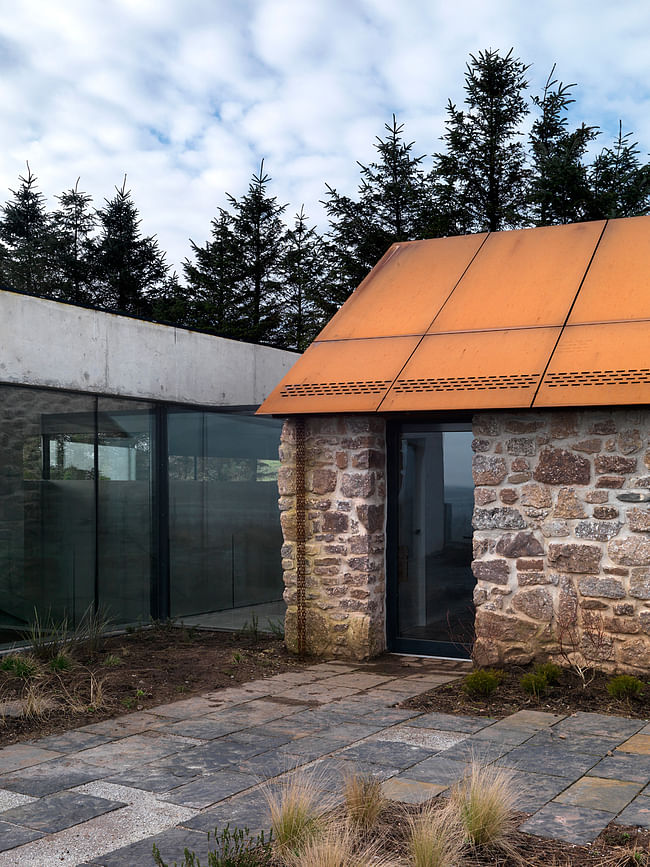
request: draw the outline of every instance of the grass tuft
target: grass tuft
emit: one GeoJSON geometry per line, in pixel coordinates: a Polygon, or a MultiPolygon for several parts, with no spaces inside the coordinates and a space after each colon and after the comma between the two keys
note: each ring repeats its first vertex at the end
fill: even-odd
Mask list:
{"type": "Polygon", "coordinates": [[[332,806],[314,777],[295,773],[277,787],[265,787],[265,794],[269,810],[271,828],[276,847],[282,855],[300,852],[312,841],[321,836],[324,830],[324,815],[332,806]]]}
{"type": "Polygon", "coordinates": [[[464,845],[464,833],[456,804],[451,802],[441,809],[436,809],[430,806],[425,807],[420,815],[409,818],[409,854],[414,867],[453,867],[460,862],[464,845]]]}
{"type": "Polygon", "coordinates": [[[365,831],[371,829],[375,824],[386,802],[382,792],[382,782],[371,775],[362,775],[354,773],[344,778],[343,793],[346,813],[353,826],[365,831]]]}
{"type": "Polygon", "coordinates": [[[476,848],[495,845],[507,849],[508,837],[512,829],[512,818],[515,807],[516,793],[511,774],[507,769],[492,765],[485,767],[473,761],[469,775],[452,789],[451,801],[456,807],[469,842],[476,848]]]}
{"type": "Polygon", "coordinates": [[[4,671],[18,678],[27,679],[34,677],[37,673],[39,668],[37,660],[28,655],[18,654],[11,654],[4,657],[0,664],[0,668],[4,671]]]}
{"type": "Polygon", "coordinates": [[[644,683],[641,680],[633,676],[623,674],[612,678],[607,685],[607,690],[612,697],[618,700],[623,700],[627,701],[633,698],[636,698],[642,695],[644,683]]]}
{"type": "Polygon", "coordinates": [[[346,823],[341,824],[333,823],[321,835],[311,838],[299,851],[290,853],[282,862],[290,867],[370,867],[393,867],[394,861],[380,854],[377,844],[366,843],[355,828],[346,823]]]}

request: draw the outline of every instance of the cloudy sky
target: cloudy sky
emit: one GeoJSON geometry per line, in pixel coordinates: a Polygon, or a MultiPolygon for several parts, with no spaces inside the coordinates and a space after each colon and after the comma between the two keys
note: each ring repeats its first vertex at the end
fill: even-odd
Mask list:
{"type": "Polygon", "coordinates": [[[355,161],[371,161],[373,140],[394,111],[421,154],[439,150],[447,98],[462,101],[463,72],[468,55],[489,47],[513,51],[528,64],[532,92],[538,91],[555,61],[560,79],[578,83],[574,120],[600,124],[604,141],[616,133],[619,116],[634,133],[645,156],[650,150],[650,3],[644,0],[537,0],[313,0],[0,0],[0,103],[2,110],[0,161],[0,201],[5,201],[28,161],[49,201],[77,180],[99,205],[126,173],[147,234],[155,234],[176,268],[189,251],[188,237],[202,244],[209,235],[209,224],[227,191],[239,197],[262,157],[273,180],[271,191],[295,213],[302,202],[314,222],[321,222],[325,180],[343,192],[353,192],[359,179],[355,161]]]}

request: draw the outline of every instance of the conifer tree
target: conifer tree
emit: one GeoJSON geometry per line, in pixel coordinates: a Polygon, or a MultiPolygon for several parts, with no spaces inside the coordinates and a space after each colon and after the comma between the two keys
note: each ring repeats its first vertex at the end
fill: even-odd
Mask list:
{"type": "Polygon", "coordinates": [[[325,265],[323,257],[323,243],[313,226],[309,228],[303,205],[295,216],[293,228],[287,230],[286,243],[282,266],[284,293],[282,324],[282,343],[285,348],[303,352],[314,338],[324,323],[317,303],[322,294],[325,265]]]}
{"type": "Polygon", "coordinates": [[[572,131],[568,130],[568,107],[576,101],[571,97],[571,91],[575,84],[564,84],[553,78],[555,70],[554,64],[541,96],[532,96],[532,102],[541,112],[532,125],[529,142],[532,165],[530,184],[530,196],[533,220],[539,225],[575,222],[585,218],[590,199],[588,172],[584,160],[588,144],[598,136],[597,127],[582,124],[572,131]]]}
{"type": "Polygon", "coordinates": [[[325,307],[332,313],[363,279],[392,243],[424,237],[427,223],[427,189],[421,164],[424,156],[414,156],[412,151],[414,143],[404,140],[404,124],[398,124],[394,114],[391,124],[385,124],[385,138],[376,137],[375,147],[379,159],[366,165],[359,163],[361,179],[356,200],[338,193],[336,189],[327,184],[327,197],[324,204],[330,223],[328,232],[331,278],[329,297],[324,298],[325,307]]]}
{"type": "Polygon", "coordinates": [[[149,314],[155,294],[164,286],[168,271],[164,256],[154,236],[143,237],[140,228],[140,221],[137,209],[126,186],[126,178],[111,200],[106,199],[104,207],[97,211],[99,234],[93,245],[95,288],[96,303],[102,308],[141,315],[149,314]]]}
{"type": "Polygon", "coordinates": [[[446,131],[443,138],[447,152],[434,155],[434,168],[431,179],[435,194],[439,201],[438,213],[445,216],[437,229],[440,234],[458,234],[487,230],[494,231],[520,226],[526,218],[527,183],[526,155],[519,128],[529,111],[524,95],[528,83],[525,77],[527,66],[510,51],[503,57],[496,51],[488,49],[470,57],[465,76],[465,109],[459,109],[450,99],[447,106],[446,131]]]}
{"type": "Polygon", "coordinates": [[[75,303],[89,303],[93,301],[92,284],[92,234],[97,222],[95,214],[91,208],[92,196],[78,190],[79,178],[74,187],[56,197],[61,206],[51,216],[54,239],[52,254],[52,268],[55,276],[57,297],[75,303]]]}
{"type": "Polygon", "coordinates": [[[612,147],[606,147],[597,155],[589,169],[590,197],[587,219],[595,219],[625,217],[648,214],[650,210],[650,165],[640,163],[638,143],[631,140],[632,133],[622,134],[622,122],[619,122],[619,131],[618,136],[612,147]]]}
{"type": "Polygon", "coordinates": [[[46,211],[45,196],[38,190],[36,177],[27,162],[27,176],[19,176],[20,185],[17,190],[10,190],[13,198],[0,208],[0,243],[3,249],[0,261],[2,285],[10,289],[48,297],[56,292],[52,282],[51,263],[52,246],[54,242],[50,219],[46,211]]]}

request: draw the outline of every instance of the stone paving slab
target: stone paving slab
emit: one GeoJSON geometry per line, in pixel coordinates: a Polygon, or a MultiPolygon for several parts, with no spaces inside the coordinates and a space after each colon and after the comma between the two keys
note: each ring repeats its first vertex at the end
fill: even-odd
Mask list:
{"type": "Polygon", "coordinates": [[[176,788],[171,792],[162,796],[161,799],[179,805],[199,809],[205,808],[238,793],[253,787],[259,783],[259,779],[256,775],[246,774],[231,770],[203,776],[191,782],[176,788]]]}
{"type": "Polygon", "coordinates": [[[150,738],[141,734],[137,734],[109,742],[83,751],[83,760],[89,764],[104,766],[115,771],[119,771],[151,762],[184,750],[190,751],[193,746],[174,736],[155,738],[150,738]]]}
{"type": "Polygon", "coordinates": [[[550,776],[540,773],[530,773],[511,771],[512,784],[515,792],[516,805],[519,810],[529,813],[535,813],[549,801],[557,796],[569,786],[570,782],[563,778],[555,776],[550,776]]]}
{"type": "Polygon", "coordinates": [[[561,747],[536,745],[531,747],[526,743],[521,746],[514,748],[502,758],[498,759],[496,765],[533,773],[538,772],[553,776],[558,776],[573,781],[587,773],[598,761],[598,756],[582,753],[576,753],[561,747]]]}
{"type": "Polygon", "coordinates": [[[374,740],[372,741],[365,741],[339,751],[337,755],[348,760],[367,762],[384,765],[391,767],[407,768],[431,756],[431,750],[410,744],[392,741],[374,740]]]}
{"type": "Polygon", "coordinates": [[[71,827],[108,812],[124,807],[125,803],[73,792],[60,792],[39,799],[27,804],[9,809],[0,813],[0,821],[12,823],[36,830],[52,833],[71,827]]]}
{"type": "Polygon", "coordinates": [[[618,813],[638,794],[641,787],[640,783],[594,777],[582,777],[566,789],[555,798],[554,802],[618,813]]]}
{"type": "Polygon", "coordinates": [[[76,730],[78,732],[87,732],[100,735],[105,735],[110,739],[122,738],[130,735],[139,734],[145,731],[157,728],[165,724],[166,720],[162,717],[148,711],[143,711],[95,723],[91,723],[76,730]]]}
{"type": "Polygon", "coordinates": [[[548,729],[537,732],[526,741],[526,746],[557,747],[572,752],[596,755],[600,757],[615,749],[621,741],[618,737],[608,737],[600,735],[587,735],[583,736],[575,734],[569,735],[556,733],[554,729],[548,729]]]}
{"type": "Polygon", "coordinates": [[[187,784],[198,777],[198,772],[182,767],[172,770],[166,767],[161,767],[159,763],[154,763],[150,765],[135,766],[117,774],[112,774],[105,778],[106,782],[135,788],[154,793],[168,792],[180,786],[187,784]]]}
{"type": "Polygon", "coordinates": [[[523,728],[520,726],[515,726],[511,727],[507,725],[507,719],[490,725],[478,731],[472,733],[472,739],[478,742],[487,741],[512,746],[517,746],[531,739],[538,731],[531,729],[523,728]]]}
{"type": "Polygon", "coordinates": [[[556,728],[557,733],[577,734],[582,736],[589,735],[594,735],[606,737],[620,737],[622,741],[639,732],[646,724],[643,720],[593,713],[577,712],[559,722],[556,728]]]}
{"type": "Polygon", "coordinates": [[[229,822],[231,827],[247,827],[251,833],[256,834],[262,831],[268,832],[270,825],[268,802],[265,794],[258,790],[251,793],[236,796],[222,803],[203,812],[184,823],[185,827],[196,830],[206,831],[212,833],[217,828],[222,829],[229,822]]]}
{"type": "Polygon", "coordinates": [[[401,742],[423,747],[432,753],[446,750],[465,740],[468,735],[433,730],[422,727],[414,727],[406,725],[399,725],[380,731],[378,736],[381,740],[401,742]]]}
{"type": "Polygon", "coordinates": [[[617,748],[619,752],[626,752],[646,756],[650,755],[650,735],[637,734],[622,743],[617,748]]]}
{"type": "Polygon", "coordinates": [[[388,779],[382,785],[382,792],[385,797],[391,800],[405,803],[418,804],[426,802],[442,792],[447,788],[445,785],[427,783],[403,777],[388,779]]]}
{"type": "Polygon", "coordinates": [[[61,757],[61,753],[51,750],[43,749],[39,747],[28,744],[16,744],[11,746],[0,749],[0,773],[13,771],[53,759],[61,757]]]}
{"type": "Polygon", "coordinates": [[[504,756],[512,749],[511,745],[505,745],[493,742],[485,741],[475,741],[471,738],[466,738],[440,752],[441,757],[458,761],[467,762],[478,762],[482,764],[488,764],[504,756]]]}
{"type": "Polygon", "coordinates": [[[521,831],[538,836],[580,845],[590,844],[614,818],[616,813],[551,802],[543,807],[519,827],[521,831]]]}
{"type": "Polygon", "coordinates": [[[488,717],[457,716],[459,715],[440,713],[427,713],[411,720],[410,725],[457,732],[474,733],[483,729],[497,721],[488,717]]]}
{"type": "Polygon", "coordinates": [[[640,795],[631,802],[617,817],[616,822],[622,825],[632,825],[650,830],[650,798],[640,795]]]}
{"type": "Polygon", "coordinates": [[[650,757],[615,751],[613,755],[605,757],[591,768],[587,774],[603,778],[624,780],[642,783],[646,786],[650,781],[650,757]]]}
{"type": "Polygon", "coordinates": [[[242,730],[245,726],[243,722],[207,716],[194,719],[187,719],[169,724],[165,724],[161,730],[166,734],[188,737],[203,740],[210,740],[242,730]]]}
{"type": "Polygon", "coordinates": [[[25,844],[45,836],[42,832],[9,823],[4,821],[0,821],[0,853],[25,844]]]}
{"type": "Polygon", "coordinates": [[[109,735],[98,734],[79,730],[73,730],[59,734],[53,735],[28,742],[32,745],[41,748],[55,751],[61,754],[75,752],[99,745],[107,742],[112,739],[109,735]]]}
{"type": "Polygon", "coordinates": [[[212,848],[207,832],[177,827],[144,839],[80,865],[77,867],[135,867],[135,865],[153,865],[152,852],[154,841],[158,847],[165,862],[171,864],[175,861],[179,863],[183,862],[185,848],[195,852],[201,863],[207,864],[208,854],[212,848]]]}
{"type": "Polygon", "coordinates": [[[0,788],[36,797],[41,797],[59,791],[77,786],[108,775],[109,771],[104,767],[91,765],[76,758],[63,757],[22,769],[16,772],[0,776],[0,788]]]}
{"type": "Polygon", "coordinates": [[[398,777],[405,778],[429,783],[442,785],[446,788],[462,779],[467,773],[470,767],[468,763],[445,758],[441,754],[426,759],[410,767],[398,777]]]}

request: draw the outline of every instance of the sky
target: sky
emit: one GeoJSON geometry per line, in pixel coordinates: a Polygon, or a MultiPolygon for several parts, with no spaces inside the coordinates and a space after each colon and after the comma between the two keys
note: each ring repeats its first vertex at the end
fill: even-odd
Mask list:
{"type": "Polygon", "coordinates": [[[75,185],[92,195],[96,207],[126,179],[142,218],[143,233],[156,235],[174,269],[190,254],[189,237],[202,246],[210,235],[210,221],[226,202],[226,192],[241,197],[261,160],[272,179],[269,189],[286,208],[290,220],[303,203],[312,222],[326,228],[321,204],[327,182],[342,193],[353,194],[359,182],[357,160],[365,164],[373,159],[373,143],[394,112],[419,155],[440,151],[447,99],[462,103],[464,68],[470,54],[489,48],[513,52],[529,65],[530,92],[538,94],[554,63],[559,80],[578,83],[571,119],[601,126],[604,145],[617,133],[619,117],[638,141],[644,160],[650,150],[650,4],[644,0],[537,0],[329,0],[0,0],[0,202],[7,201],[28,161],[51,208],[57,205],[54,196],[75,185]]]}

